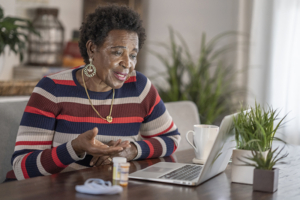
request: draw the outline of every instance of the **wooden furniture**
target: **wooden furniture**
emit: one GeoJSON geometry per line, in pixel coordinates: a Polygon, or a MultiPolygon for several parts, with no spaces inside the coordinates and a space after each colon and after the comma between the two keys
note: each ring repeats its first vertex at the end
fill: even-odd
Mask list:
{"type": "MultiPolygon", "coordinates": [[[[41,199],[45,200],[62,199],[66,200],[71,199],[101,199],[118,200],[153,199],[180,200],[184,199],[188,200],[199,199],[237,199],[248,200],[253,199],[257,200],[264,199],[300,199],[300,192],[299,188],[300,182],[300,146],[288,146],[288,150],[290,154],[287,159],[290,164],[279,166],[280,174],[278,191],[274,193],[265,193],[252,191],[252,185],[248,185],[232,183],[230,181],[231,166],[229,164],[225,172],[196,187],[192,187],[159,183],[155,182],[141,181],[130,179],[128,185],[121,194],[117,195],[100,196],[96,196],[78,193],[75,190],[75,186],[83,184],[88,178],[99,178],[111,181],[112,175],[112,166],[108,165],[71,172],[42,177],[38,177],[30,179],[5,183],[0,185],[0,198],[5,200],[14,199],[21,199],[26,200],[41,199]]],[[[159,159],[151,159],[131,162],[130,172],[143,168],[158,162],[162,161],[191,163],[194,154],[192,149],[178,152],[173,156],[159,159]]]]}

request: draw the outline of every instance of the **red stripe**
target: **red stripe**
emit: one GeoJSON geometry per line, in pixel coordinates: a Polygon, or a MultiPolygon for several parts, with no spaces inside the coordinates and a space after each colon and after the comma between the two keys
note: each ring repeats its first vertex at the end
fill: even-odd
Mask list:
{"type": "Polygon", "coordinates": [[[27,171],[26,166],[26,161],[29,155],[33,153],[34,152],[31,152],[27,154],[27,156],[26,154],[22,160],[21,164],[21,168],[25,179],[30,178],[27,171]]]}
{"type": "Polygon", "coordinates": [[[75,82],[72,80],[63,80],[51,79],[57,84],[63,85],[76,86],[75,82]]]}
{"type": "Polygon", "coordinates": [[[55,118],[55,115],[53,113],[49,112],[43,111],[34,107],[28,106],[26,106],[25,111],[26,112],[36,114],[42,115],[48,117],[55,118]]]}
{"type": "Polygon", "coordinates": [[[127,81],[126,79],[125,83],[134,82],[136,82],[136,76],[131,76],[127,81]]]}
{"type": "Polygon", "coordinates": [[[58,167],[62,168],[66,168],[67,166],[68,165],[64,165],[59,159],[57,155],[57,147],[53,148],[51,153],[52,157],[53,160],[58,167]]]}
{"type": "MultiPolygon", "coordinates": [[[[60,119],[69,121],[74,122],[84,122],[93,123],[106,124],[110,124],[107,121],[98,117],[77,117],[66,115],[58,115],[56,119],[60,119]]],[[[142,122],[144,119],[141,117],[126,117],[122,118],[113,118],[112,124],[113,123],[133,123],[142,122]]]]}
{"type": "Polygon", "coordinates": [[[146,142],[149,147],[150,151],[150,152],[148,157],[146,158],[151,158],[152,157],[154,153],[154,149],[152,143],[146,140],[144,140],[145,144],[146,142]]]}
{"type": "Polygon", "coordinates": [[[156,98],[155,103],[151,108],[148,114],[149,116],[151,114],[154,108],[160,101],[161,100],[159,95],[157,95],[156,98]]]}
{"type": "Polygon", "coordinates": [[[172,154],[176,151],[177,147],[175,144],[174,142],[174,145],[172,154]]]}
{"type": "Polygon", "coordinates": [[[156,136],[161,135],[167,132],[172,128],[174,123],[173,124],[173,120],[171,124],[165,131],[164,129],[164,131],[154,135],[148,136],[146,136],[142,135],[143,138],[151,138],[156,136]]]}
{"type": "Polygon", "coordinates": [[[52,145],[52,141],[18,141],[20,142],[16,142],[15,146],[22,145],[52,145]]]}

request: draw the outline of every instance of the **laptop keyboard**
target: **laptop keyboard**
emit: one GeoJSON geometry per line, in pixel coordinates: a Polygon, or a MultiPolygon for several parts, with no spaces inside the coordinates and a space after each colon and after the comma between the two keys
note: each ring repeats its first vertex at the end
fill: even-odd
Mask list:
{"type": "Polygon", "coordinates": [[[202,166],[194,165],[186,165],[182,167],[181,167],[166,174],[158,178],[170,179],[179,180],[193,181],[192,180],[198,177],[202,168],[202,166]]]}

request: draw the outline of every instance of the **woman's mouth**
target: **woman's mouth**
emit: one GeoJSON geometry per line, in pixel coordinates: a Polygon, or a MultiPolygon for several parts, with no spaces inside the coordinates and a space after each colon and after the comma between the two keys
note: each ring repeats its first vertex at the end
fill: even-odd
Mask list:
{"type": "Polygon", "coordinates": [[[126,73],[122,73],[114,72],[114,76],[119,80],[121,81],[125,81],[127,76],[127,74],[126,73]]]}

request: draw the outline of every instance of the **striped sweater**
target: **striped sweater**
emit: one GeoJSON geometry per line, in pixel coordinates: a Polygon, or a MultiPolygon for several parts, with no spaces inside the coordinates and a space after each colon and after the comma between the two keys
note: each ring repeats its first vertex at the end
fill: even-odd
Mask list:
{"type": "MultiPolygon", "coordinates": [[[[141,159],[169,156],[175,151],[179,144],[181,138],[177,128],[159,96],[155,88],[147,78],[139,72],[133,71],[130,77],[121,88],[115,90],[115,98],[112,112],[113,122],[109,123],[103,119],[99,118],[91,106],[84,89],[78,82],[75,75],[80,68],[74,68],[45,77],[39,82],[35,88],[25,109],[19,128],[14,151],[11,162],[15,177],[19,180],[34,177],[81,169],[88,167],[92,156],[88,154],[81,158],[77,156],[70,142],[80,134],[97,126],[99,130],[96,139],[102,142],[106,142],[119,139],[132,141],[136,146],[139,153],[134,160],[141,159]]],[[[102,116],[106,116],[109,112],[112,98],[112,91],[104,92],[95,92],[89,91],[90,97],[94,106],[102,116]]]]}

